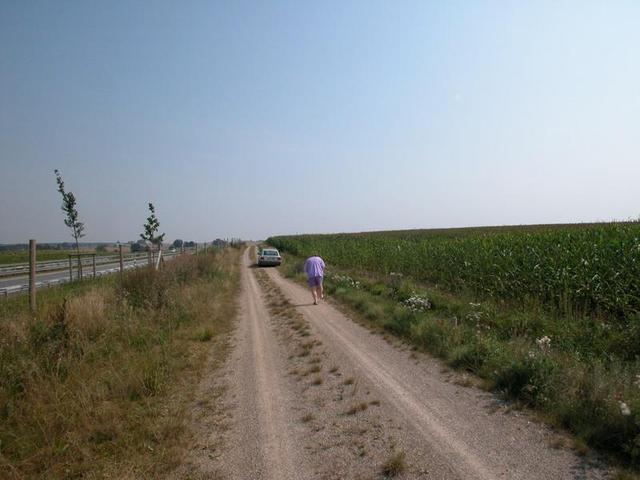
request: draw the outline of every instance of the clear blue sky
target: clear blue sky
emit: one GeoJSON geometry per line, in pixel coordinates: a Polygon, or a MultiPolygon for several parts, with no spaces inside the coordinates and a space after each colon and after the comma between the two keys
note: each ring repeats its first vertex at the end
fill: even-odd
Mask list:
{"type": "Polygon", "coordinates": [[[137,239],[146,217],[146,203],[153,200],[166,237],[207,241],[219,237],[262,238],[272,234],[625,219],[640,216],[640,1],[328,1],[324,2],[208,1],[54,1],[0,0],[0,243],[68,240],[52,170],[59,168],[69,189],[76,194],[89,242],[137,239]]]}

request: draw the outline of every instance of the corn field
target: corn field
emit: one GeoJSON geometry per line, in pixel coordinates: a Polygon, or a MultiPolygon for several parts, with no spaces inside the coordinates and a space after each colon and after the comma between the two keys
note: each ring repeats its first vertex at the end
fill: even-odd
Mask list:
{"type": "Polygon", "coordinates": [[[505,227],[405,231],[346,234],[280,236],[269,238],[268,242],[281,250],[303,256],[315,253],[321,255],[329,265],[388,274],[394,272],[409,276],[418,281],[434,284],[453,292],[461,291],[472,292],[480,298],[527,302],[534,301],[556,308],[565,313],[574,312],[622,317],[640,311],[640,222],[634,222],[545,226],[505,227]]]}

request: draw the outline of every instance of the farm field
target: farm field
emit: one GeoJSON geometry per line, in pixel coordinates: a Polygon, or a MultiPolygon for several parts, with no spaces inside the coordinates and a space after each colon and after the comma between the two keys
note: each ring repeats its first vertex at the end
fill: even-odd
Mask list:
{"type": "Polygon", "coordinates": [[[316,252],[328,262],[327,292],[364,320],[444,359],[451,367],[479,375],[487,387],[538,411],[550,422],[573,432],[584,444],[612,454],[626,464],[638,466],[640,457],[640,223],[624,223],[427,230],[271,237],[266,241],[287,254],[284,269],[291,276],[300,276],[303,258],[316,252]]]}
{"type": "MultiPolygon", "coordinates": [[[[29,250],[12,250],[10,251],[0,251],[0,265],[19,263],[25,263],[29,261],[29,250]]],[[[37,249],[37,260],[42,261],[68,259],[68,255],[71,253],[75,253],[75,250],[59,250],[37,249]]],[[[81,253],[95,253],[94,250],[81,249],[81,253]]]]}
{"type": "Polygon", "coordinates": [[[537,302],[566,312],[575,311],[624,317],[640,310],[640,222],[601,224],[551,225],[381,232],[350,234],[285,236],[269,238],[268,242],[286,251],[301,255],[317,252],[331,264],[385,274],[400,273],[416,280],[439,285],[452,292],[472,292],[479,298],[489,298],[500,301],[537,302]]]}

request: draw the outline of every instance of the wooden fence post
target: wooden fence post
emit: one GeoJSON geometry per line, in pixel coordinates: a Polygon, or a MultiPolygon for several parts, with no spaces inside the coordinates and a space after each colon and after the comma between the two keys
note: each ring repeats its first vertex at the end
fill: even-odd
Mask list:
{"type": "Polygon", "coordinates": [[[96,276],[96,254],[92,254],[93,266],[93,277],[95,280],[96,276]]]}
{"type": "Polygon", "coordinates": [[[69,281],[71,282],[73,281],[72,266],[72,256],[70,255],[68,256],[69,260],[69,281]]]}
{"type": "Polygon", "coordinates": [[[36,308],[36,244],[36,239],[29,239],[29,264],[30,268],[29,281],[29,303],[31,312],[35,314],[36,308]]]}
{"type": "Polygon", "coordinates": [[[122,283],[123,277],[123,268],[124,270],[123,263],[123,259],[122,246],[123,245],[119,244],[119,254],[120,274],[120,279],[122,283]]]}

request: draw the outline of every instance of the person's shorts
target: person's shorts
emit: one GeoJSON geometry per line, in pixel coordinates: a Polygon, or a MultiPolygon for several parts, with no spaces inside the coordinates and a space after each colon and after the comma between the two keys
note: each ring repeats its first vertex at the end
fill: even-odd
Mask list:
{"type": "Polygon", "coordinates": [[[323,277],[321,276],[315,276],[313,277],[309,277],[308,280],[308,284],[310,288],[322,286],[323,277]]]}

